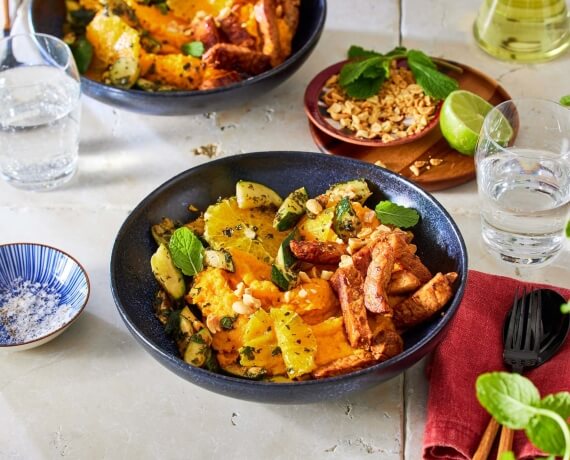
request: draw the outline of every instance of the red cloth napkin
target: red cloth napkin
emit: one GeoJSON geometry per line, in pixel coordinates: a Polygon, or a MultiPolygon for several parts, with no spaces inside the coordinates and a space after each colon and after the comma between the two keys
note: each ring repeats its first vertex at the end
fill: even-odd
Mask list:
{"type": "MultiPolygon", "coordinates": [[[[434,353],[427,370],[430,384],[423,449],[423,458],[427,460],[440,459],[470,459],[479,445],[480,439],[490,419],[490,415],[479,404],[475,394],[475,382],[478,375],[485,372],[505,370],[502,359],[502,329],[505,316],[511,307],[516,287],[522,288],[525,283],[514,279],[486,274],[471,270],[468,275],[467,285],[462,303],[454,318],[449,332],[434,353]]],[[[533,381],[542,395],[570,389],[570,338],[548,362],[524,375],[533,381]]],[[[517,431],[514,438],[513,449],[517,459],[530,459],[541,454],[527,439],[523,432],[517,431]]],[[[570,296],[570,289],[533,284],[532,287],[549,287],[558,292],[567,300],[570,296]]]]}

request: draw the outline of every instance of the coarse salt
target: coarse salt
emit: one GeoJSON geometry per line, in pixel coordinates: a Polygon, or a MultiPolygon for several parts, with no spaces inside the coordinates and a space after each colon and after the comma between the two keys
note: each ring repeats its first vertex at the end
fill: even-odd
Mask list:
{"type": "Polygon", "coordinates": [[[72,305],[59,303],[61,295],[45,284],[17,278],[7,287],[0,291],[0,342],[6,344],[15,344],[30,341],[47,335],[59,329],[71,320],[75,313],[72,305]]]}

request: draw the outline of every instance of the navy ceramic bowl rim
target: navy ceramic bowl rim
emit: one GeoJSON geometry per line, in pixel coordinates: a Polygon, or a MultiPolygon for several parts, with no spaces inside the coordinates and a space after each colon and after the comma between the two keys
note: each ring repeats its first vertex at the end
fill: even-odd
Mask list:
{"type": "MultiPolygon", "coordinates": [[[[261,151],[234,155],[210,161],[186,170],[176,175],[163,183],[149,194],[133,209],[120,228],[113,247],[110,265],[112,294],[116,305],[121,317],[135,338],[143,343],[155,353],[176,367],[183,366],[216,382],[230,384],[234,386],[248,386],[291,388],[317,386],[323,382],[332,383],[358,377],[362,375],[379,371],[406,359],[439,335],[441,331],[447,327],[458,309],[462,299],[467,279],[467,252],[464,240],[456,224],[451,216],[435,197],[407,179],[389,170],[384,170],[385,174],[397,181],[401,181],[435,205],[444,214],[452,228],[460,246],[461,250],[463,270],[459,275],[458,289],[454,294],[453,299],[446,310],[444,319],[438,326],[415,344],[394,357],[380,363],[342,375],[321,379],[293,382],[277,383],[273,382],[249,380],[237,377],[228,376],[192,366],[186,363],[179,357],[166,352],[145,337],[133,326],[119,298],[118,289],[113,268],[119,255],[117,253],[117,242],[127,233],[130,220],[135,218],[155,197],[161,194],[172,185],[183,179],[188,175],[216,164],[231,163],[239,160],[244,157],[263,157],[295,154],[301,156],[316,156],[331,157],[326,154],[300,151],[261,151]]],[[[344,157],[332,157],[337,158],[348,166],[352,164],[362,167],[364,162],[344,157]]]]}
{"type": "Polygon", "coordinates": [[[74,257],[65,251],[47,244],[30,242],[14,242],[10,243],[6,243],[0,244],[0,248],[12,246],[22,246],[43,247],[61,254],[74,262],[78,267],[85,278],[86,282],[86,293],[85,298],[81,306],[70,320],[55,330],[43,336],[22,342],[8,344],[6,345],[0,344],[0,349],[8,349],[12,347],[19,347],[35,343],[35,342],[42,341],[66,328],[76,321],[87,305],[90,295],[91,290],[89,277],[83,265],[74,257]]]}
{"type": "MultiPolygon", "coordinates": [[[[316,27],[312,30],[310,35],[300,48],[293,53],[282,63],[260,74],[235,83],[217,88],[206,90],[182,90],[158,92],[152,92],[140,90],[128,89],[123,89],[104,84],[81,75],[81,82],[99,89],[103,90],[112,95],[117,96],[144,94],[145,97],[160,99],[165,99],[178,98],[182,96],[186,98],[198,98],[203,95],[205,97],[212,94],[221,94],[247,86],[249,86],[263,80],[268,79],[286,69],[304,55],[315,45],[323,30],[326,18],[327,6],[327,0],[322,0],[322,8],[319,12],[318,21],[316,27]]],[[[28,3],[28,9],[27,13],[29,30],[34,33],[35,28],[33,22],[33,1],[28,3]]]]}

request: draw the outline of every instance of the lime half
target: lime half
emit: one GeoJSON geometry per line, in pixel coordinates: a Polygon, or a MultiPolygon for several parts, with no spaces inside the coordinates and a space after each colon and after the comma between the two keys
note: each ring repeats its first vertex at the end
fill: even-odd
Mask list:
{"type": "Polygon", "coordinates": [[[485,116],[493,107],[491,104],[479,96],[466,90],[458,90],[451,93],[445,100],[442,106],[440,117],[440,127],[443,135],[451,147],[464,154],[469,155],[474,155],[479,135],[485,116]]]}

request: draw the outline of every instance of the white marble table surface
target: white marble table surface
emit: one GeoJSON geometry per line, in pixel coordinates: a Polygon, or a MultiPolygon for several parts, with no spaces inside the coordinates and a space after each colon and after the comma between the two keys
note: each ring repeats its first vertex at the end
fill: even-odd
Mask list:
{"type": "MultiPolygon", "coordinates": [[[[420,458],[427,390],[423,361],[402,375],[363,393],[334,402],[294,406],[263,405],[219,396],[189,384],[161,366],[135,342],[118,315],[110,292],[109,263],[114,237],[125,218],[142,198],[176,173],[210,160],[192,153],[195,148],[212,142],[219,146],[219,157],[260,150],[316,150],[308,131],[301,98],[309,79],[324,66],[342,59],[350,43],[385,51],[399,43],[468,64],[499,80],[513,96],[539,96],[556,100],[569,91],[570,54],[543,65],[519,65],[495,61],[477,48],[470,32],[480,0],[330,0],[326,28],[317,48],[300,70],[282,86],[240,108],[211,116],[153,117],[124,112],[83,97],[79,172],[66,188],[43,194],[22,192],[0,182],[0,243],[26,241],[46,243],[64,249],[83,263],[92,282],[92,293],[86,311],[71,329],[48,345],[30,351],[0,355],[0,459],[218,459],[301,459],[420,458]]],[[[468,245],[470,268],[561,285],[570,286],[570,253],[567,249],[555,264],[540,270],[520,272],[498,263],[483,250],[479,232],[479,212],[474,181],[454,189],[434,193],[456,220],[468,245]]]]}

